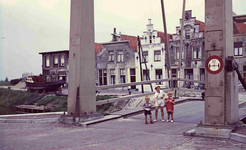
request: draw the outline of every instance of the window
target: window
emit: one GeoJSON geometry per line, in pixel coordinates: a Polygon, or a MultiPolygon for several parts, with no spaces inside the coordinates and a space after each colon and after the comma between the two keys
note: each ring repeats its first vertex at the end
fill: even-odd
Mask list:
{"type": "Polygon", "coordinates": [[[204,68],[200,68],[200,81],[205,81],[205,69],[204,68]]]}
{"type": "Polygon", "coordinates": [[[154,61],[161,61],[161,51],[159,49],[158,51],[154,51],[154,61]]]}
{"type": "MultiPolygon", "coordinates": [[[[131,82],[136,82],[136,71],[135,70],[137,69],[133,68],[130,68],[130,82],[133,83],[131,82]]],[[[132,89],[136,89],[136,85],[132,85],[131,88],[132,89]]]]}
{"type": "Polygon", "coordinates": [[[190,30],[185,30],[185,39],[190,39],[190,30]]]}
{"type": "Polygon", "coordinates": [[[194,46],[193,49],[193,59],[200,59],[201,57],[201,53],[200,46],[194,46]]]}
{"type": "Polygon", "coordinates": [[[152,37],[150,35],[149,38],[150,43],[152,43],[152,37]]]}
{"type": "Polygon", "coordinates": [[[111,51],[109,53],[109,62],[114,62],[114,53],[115,52],[111,51]]]}
{"type": "Polygon", "coordinates": [[[148,62],[148,51],[143,51],[143,57],[142,61],[143,63],[145,59],[146,63],[148,62]]]}
{"type": "Polygon", "coordinates": [[[118,51],[118,62],[123,62],[123,51],[118,51]]]}
{"type": "Polygon", "coordinates": [[[58,55],[54,55],[54,67],[58,67],[58,55]]]}
{"type": "Polygon", "coordinates": [[[99,69],[99,85],[107,85],[107,70],[105,69],[99,69]]]}
{"type": "MultiPolygon", "coordinates": [[[[176,59],[179,59],[179,55],[181,53],[179,52],[180,48],[178,46],[176,49],[176,59]]],[[[184,50],[182,48],[182,52],[181,55],[182,53],[182,58],[180,59],[184,59],[184,50]]]]}
{"type": "Polygon", "coordinates": [[[111,79],[111,84],[115,84],[115,69],[111,69],[110,71],[111,79]]]}
{"type": "Polygon", "coordinates": [[[238,43],[234,43],[234,56],[242,56],[243,54],[242,42],[236,42],[238,43]]]}
{"type": "Polygon", "coordinates": [[[61,55],[61,62],[60,66],[64,66],[65,60],[65,56],[63,55],[61,55]]]}
{"type": "Polygon", "coordinates": [[[49,72],[46,72],[46,82],[50,82],[49,72]]]}
{"type": "MultiPolygon", "coordinates": [[[[185,79],[193,80],[193,69],[185,69],[185,79]]],[[[185,84],[188,85],[193,85],[193,82],[187,82],[186,80],[185,84]]]]}
{"type": "MultiPolygon", "coordinates": [[[[162,79],[162,69],[157,69],[155,70],[156,78],[157,79],[162,79]]],[[[158,82],[155,84],[159,85],[163,83],[162,82],[158,82]]]]}
{"type": "Polygon", "coordinates": [[[46,56],[45,62],[45,66],[48,67],[49,67],[50,63],[50,56],[46,56]]]}
{"type": "Polygon", "coordinates": [[[120,82],[122,83],[126,83],[125,80],[125,69],[120,69],[120,82]]]}
{"type": "Polygon", "coordinates": [[[148,76],[149,78],[149,76],[148,72],[149,74],[149,70],[143,70],[143,81],[149,80],[148,76]]]}
{"type": "Polygon", "coordinates": [[[243,71],[246,72],[246,65],[243,66],[243,71]]]}

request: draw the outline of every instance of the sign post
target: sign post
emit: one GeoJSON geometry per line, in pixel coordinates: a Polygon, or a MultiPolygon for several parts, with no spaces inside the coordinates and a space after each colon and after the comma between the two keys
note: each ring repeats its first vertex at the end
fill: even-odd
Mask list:
{"type": "Polygon", "coordinates": [[[205,60],[206,58],[205,66],[206,70],[205,75],[205,113],[204,122],[200,122],[200,123],[195,129],[195,135],[201,136],[212,137],[216,137],[229,138],[229,135],[233,128],[233,124],[239,121],[238,108],[238,79],[236,74],[234,70],[229,69],[230,64],[229,58],[233,57],[233,37],[232,4],[232,0],[206,0],[205,3],[205,60]]]}

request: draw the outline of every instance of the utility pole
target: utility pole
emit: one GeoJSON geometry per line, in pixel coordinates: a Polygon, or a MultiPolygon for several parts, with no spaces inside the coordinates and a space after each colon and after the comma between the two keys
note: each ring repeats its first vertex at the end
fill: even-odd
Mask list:
{"type": "Polygon", "coordinates": [[[169,85],[172,90],[173,90],[172,82],[173,82],[172,80],[172,75],[169,74],[171,74],[170,69],[171,71],[171,65],[169,51],[169,44],[167,32],[166,25],[165,13],[164,4],[163,0],[161,0],[162,14],[163,20],[163,24],[165,36],[165,47],[167,55],[167,63],[168,61],[167,70],[168,79],[169,77],[171,80],[171,82],[168,83],[170,83],[169,85]]]}

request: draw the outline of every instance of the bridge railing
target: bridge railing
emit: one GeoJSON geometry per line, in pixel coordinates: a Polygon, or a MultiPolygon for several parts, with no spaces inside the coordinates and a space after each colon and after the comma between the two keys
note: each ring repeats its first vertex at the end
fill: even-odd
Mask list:
{"type": "MultiPolygon", "coordinates": [[[[112,85],[108,85],[98,86],[96,87],[96,91],[100,92],[102,90],[114,88],[125,87],[137,85],[148,84],[150,83],[165,82],[171,81],[171,79],[158,79],[156,80],[151,80],[138,82],[126,83],[112,85]]],[[[119,98],[115,98],[106,100],[101,100],[96,102],[97,105],[108,104],[106,103],[111,103],[123,100],[139,97],[152,95],[156,92],[148,92],[144,93],[138,94],[124,96],[119,98]]],[[[195,82],[205,84],[205,82],[204,81],[192,80],[177,78],[172,78],[172,80],[180,81],[195,82]]],[[[204,90],[189,89],[183,88],[179,88],[180,91],[189,91],[204,92],[204,90]]],[[[170,91],[170,89],[164,89],[165,92],[170,91]]]]}

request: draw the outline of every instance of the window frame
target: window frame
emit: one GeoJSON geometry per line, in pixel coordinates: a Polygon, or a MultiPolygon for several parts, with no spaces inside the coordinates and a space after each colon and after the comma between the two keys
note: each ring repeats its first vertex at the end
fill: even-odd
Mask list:
{"type": "Polygon", "coordinates": [[[191,39],[191,35],[190,28],[189,30],[185,30],[185,39],[191,39]]]}
{"type": "Polygon", "coordinates": [[[154,50],[154,62],[160,62],[161,60],[161,50],[154,50]],[[158,53],[160,54],[155,54],[158,53]],[[156,60],[156,58],[157,58],[157,59],[156,60]]]}
{"type": "Polygon", "coordinates": [[[196,45],[194,47],[193,45],[192,52],[192,58],[193,60],[197,60],[202,58],[201,47],[202,46],[196,45]],[[198,48],[199,46],[199,50],[194,49],[197,48],[198,48]],[[193,53],[195,52],[197,53],[195,54],[193,53]],[[200,54],[200,58],[199,55],[199,54],[200,53],[200,54]],[[199,53],[198,53],[196,52],[199,52],[199,53]],[[195,57],[196,56],[198,57],[195,57]]]}
{"type": "Polygon", "coordinates": [[[45,66],[46,68],[50,67],[50,55],[46,55],[45,58],[45,66]],[[48,58],[48,59],[47,60],[47,58],[48,58]],[[48,62],[48,63],[47,64],[47,62],[48,62]]]}
{"type": "Polygon", "coordinates": [[[243,43],[241,42],[235,42],[234,45],[234,56],[238,56],[243,56],[243,43]],[[236,51],[237,51],[237,55],[236,55],[236,51]],[[241,49],[241,54],[240,52],[241,49]]]}
{"type": "Polygon", "coordinates": [[[147,64],[148,60],[148,51],[143,51],[142,56],[142,63],[144,63],[144,59],[147,64]],[[147,54],[147,55],[146,56],[146,54],[147,54]]]}
{"type": "Polygon", "coordinates": [[[117,54],[117,62],[124,62],[124,54],[123,50],[119,50],[117,54]]]}
{"type": "Polygon", "coordinates": [[[60,66],[65,66],[65,55],[63,53],[60,58],[60,66]]]}
{"type": "MultiPolygon", "coordinates": [[[[155,69],[155,78],[156,80],[161,79],[163,78],[163,74],[162,69],[155,69]],[[158,71],[162,74],[157,74],[157,72],[158,71]]],[[[156,82],[156,85],[162,85],[164,83],[162,82],[156,82]]]]}
{"type": "Polygon", "coordinates": [[[108,61],[109,59],[109,62],[114,62],[115,58],[114,60],[114,51],[109,51],[108,53],[109,57],[108,61]]]}

